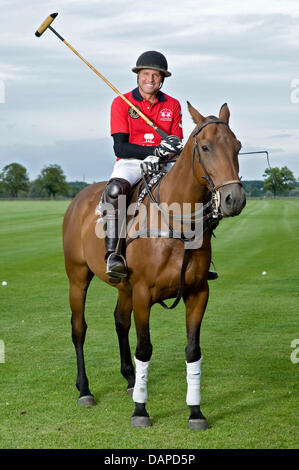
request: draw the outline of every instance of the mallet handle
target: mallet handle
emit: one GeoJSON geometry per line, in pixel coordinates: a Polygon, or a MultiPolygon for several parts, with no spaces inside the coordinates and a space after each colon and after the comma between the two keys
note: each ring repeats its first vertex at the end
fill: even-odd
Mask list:
{"type": "Polygon", "coordinates": [[[163,140],[165,138],[169,135],[157,127],[146,115],[142,113],[142,111],[133,104],[123,95],[97,70],[83,57],[61,36],[55,31],[56,30],[49,25],[49,29],[60,39],[64,42],[69,49],[70,49],[92,70],[121,98],[132,108],[133,108],[136,113],[149,125],[160,135],[163,140]]]}

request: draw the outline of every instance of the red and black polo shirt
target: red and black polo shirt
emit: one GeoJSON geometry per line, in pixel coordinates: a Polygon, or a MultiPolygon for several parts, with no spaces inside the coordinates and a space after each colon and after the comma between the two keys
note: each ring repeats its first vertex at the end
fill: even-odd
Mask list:
{"type": "MultiPolygon", "coordinates": [[[[182,123],[182,116],[181,107],[179,101],[160,91],[158,91],[156,99],[152,105],[141,96],[138,87],[124,95],[131,102],[141,110],[152,122],[169,135],[175,135],[181,139],[183,138],[182,123]]],[[[161,143],[161,138],[159,134],[140,117],[137,114],[123,99],[118,96],[114,100],[111,107],[111,135],[118,133],[125,133],[129,134],[129,143],[145,146],[157,146],[161,143]]]]}

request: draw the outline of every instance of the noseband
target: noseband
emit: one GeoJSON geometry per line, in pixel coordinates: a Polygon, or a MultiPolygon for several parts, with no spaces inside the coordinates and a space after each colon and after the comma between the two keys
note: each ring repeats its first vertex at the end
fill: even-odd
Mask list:
{"type": "Polygon", "coordinates": [[[238,184],[242,186],[242,182],[239,180],[233,180],[225,181],[219,185],[215,186],[213,181],[208,173],[202,160],[200,155],[198,143],[196,138],[200,131],[208,125],[211,124],[223,124],[227,126],[229,125],[226,122],[216,118],[204,123],[197,128],[192,134],[194,141],[193,147],[192,164],[192,169],[194,174],[194,160],[195,156],[203,171],[205,175],[203,178],[208,182],[209,188],[212,193],[213,197],[214,209],[214,217],[218,218],[220,203],[220,196],[219,189],[227,185],[232,184],[238,184]]]}

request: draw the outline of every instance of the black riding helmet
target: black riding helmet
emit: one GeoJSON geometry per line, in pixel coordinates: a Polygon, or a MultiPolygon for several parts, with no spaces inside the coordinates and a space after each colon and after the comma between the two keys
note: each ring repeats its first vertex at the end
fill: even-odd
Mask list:
{"type": "Polygon", "coordinates": [[[147,51],[141,54],[137,60],[136,65],[132,70],[133,72],[138,73],[140,70],[148,68],[152,69],[157,70],[163,73],[166,78],[172,75],[168,70],[168,65],[167,61],[165,57],[162,53],[155,51],[147,51]]]}

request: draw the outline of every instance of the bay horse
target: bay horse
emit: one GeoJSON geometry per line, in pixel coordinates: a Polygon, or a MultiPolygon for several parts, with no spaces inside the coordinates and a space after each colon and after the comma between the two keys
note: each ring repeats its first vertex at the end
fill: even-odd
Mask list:
{"type": "MultiPolygon", "coordinates": [[[[131,420],[132,426],[145,427],[152,425],[146,409],[148,368],[152,353],[149,324],[151,305],[175,297],[180,286],[180,277],[185,244],[177,238],[138,238],[126,246],[126,257],[128,276],[114,285],[106,274],[104,239],[97,236],[95,230],[97,220],[96,209],[107,182],[99,182],[86,187],[72,201],[65,214],[63,225],[63,241],[66,271],[69,279],[69,297],[71,312],[72,337],[77,359],[77,375],[76,386],[80,393],[78,403],[87,406],[95,405],[95,399],[90,391],[85,368],[83,348],[87,327],[84,314],[87,290],[94,275],[118,290],[118,298],[114,313],[116,331],[118,336],[122,375],[127,381],[127,391],[132,394],[135,407],[131,420]],[[137,342],[133,366],[128,336],[133,312],[137,336],[137,342]]],[[[159,199],[169,205],[174,202],[181,205],[188,201],[193,209],[196,203],[205,202],[212,195],[217,202],[216,210],[220,218],[239,215],[247,202],[239,175],[238,153],[241,145],[229,126],[230,111],[226,103],[221,107],[218,119],[214,116],[204,117],[188,102],[189,112],[196,126],[178,159],[162,180],[159,189],[159,199]]],[[[187,374],[187,391],[186,402],[190,409],[189,428],[205,429],[209,426],[200,408],[200,382],[201,368],[200,329],[209,296],[208,276],[211,259],[211,230],[205,230],[200,248],[189,250],[181,287],[181,295],[185,305],[186,317],[187,345],[185,349],[187,374]]]]}

